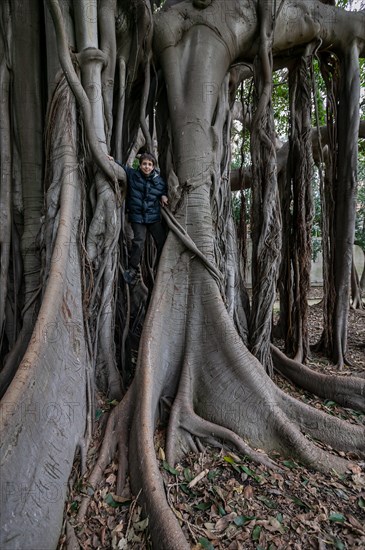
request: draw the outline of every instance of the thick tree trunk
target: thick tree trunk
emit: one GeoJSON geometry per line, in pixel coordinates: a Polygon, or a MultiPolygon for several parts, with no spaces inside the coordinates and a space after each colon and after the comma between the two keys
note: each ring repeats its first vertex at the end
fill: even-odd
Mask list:
{"type": "MultiPolygon", "coordinates": [[[[1,181],[0,196],[0,259],[1,263],[0,284],[0,332],[3,336],[5,328],[5,316],[8,287],[9,269],[11,252],[12,212],[11,157],[11,132],[10,109],[10,73],[5,53],[5,45],[2,41],[0,44],[0,81],[2,84],[1,88],[0,107],[0,120],[2,121],[0,129],[0,177],[1,181]]],[[[8,334],[10,347],[13,343],[10,334],[8,334]]]]}
{"type": "MultiPolygon", "coordinates": [[[[0,395],[7,388],[25,351],[31,336],[39,307],[41,262],[40,245],[41,214],[43,203],[43,146],[44,104],[42,92],[40,36],[41,32],[41,7],[38,3],[33,9],[21,0],[12,0],[1,5],[3,21],[8,30],[8,37],[3,36],[7,60],[12,71],[11,92],[11,102],[7,107],[12,115],[8,146],[12,148],[12,157],[19,160],[18,165],[10,164],[2,167],[12,172],[14,180],[20,181],[21,195],[18,199],[18,210],[13,218],[21,236],[20,241],[22,273],[22,286],[15,284],[14,292],[20,294],[13,301],[8,310],[8,331],[16,332],[17,341],[7,358],[5,366],[0,377],[0,395]],[[18,318],[18,308],[22,311],[21,319],[18,318]],[[19,334],[19,324],[22,328],[19,334]]],[[[13,244],[15,244],[15,231],[13,231],[13,244]]],[[[18,260],[14,257],[14,268],[18,260]]]]}
{"type": "Polygon", "coordinates": [[[348,316],[350,296],[350,280],[352,264],[356,209],[357,171],[357,140],[359,125],[359,51],[357,45],[354,43],[347,47],[343,55],[341,66],[341,88],[339,100],[338,123],[338,154],[337,177],[335,196],[335,221],[334,278],[336,297],[333,322],[333,352],[334,358],[340,368],[346,363],[348,316]]]}
{"type": "MultiPolygon", "coordinates": [[[[223,302],[219,281],[213,279],[199,258],[192,256],[170,233],[161,261],[150,309],[144,325],[135,380],[138,392],[132,425],[130,448],[134,454],[138,452],[144,459],[130,464],[132,487],[135,492],[142,490],[142,498],[155,529],[152,534],[155,544],[163,548],[185,548],[176,520],[167,507],[153,447],[153,438],[159,400],[163,396],[173,398],[166,448],[168,462],[173,463],[183,451],[196,450],[201,439],[213,442],[225,440],[259,461],[268,461],[255,448],[295,452],[304,461],[324,470],[331,466],[340,470],[347,467],[342,461],[319,450],[304,437],[303,432],[345,449],[356,448],[364,452],[364,433],[362,428],[343,433],[344,425],[284,396],[274,385],[259,362],[250,354],[239,336],[223,302]],[[174,327],[174,346],[170,341],[171,334],[167,325],[172,323],[174,327]]],[[[175,166],[182,190],[177,216],[182,226],[210,264],[216,261],[210,197],[213,179],[210,170],[203,170],[208,159],[212,167],[219,164],[216,150],[209,141],[210,127],[214,125],[215,104],[223,77],[221,70],[224,59],[220,41],[216,42],[211,38],[203,58],[214,58],[216,62],[209,75],[207,63],[198,64],[200,42],[207,31],[198,27],[188,31],[177,44],[161,45],[166,32],[159,35],[159,48],[167,85],[175,166]],[[196,112],[198,101],[197,96],[207,79],[214,84],[203,106],[196,112]],[[189,88],[186,97],[182,92],[184,79],[176,78],[185,72],[195,75],[194,86],[189,88]]],[[[173,20],[162,14],[160,24],[170,31],[173,20]]]]}
{"type": "Polygon", "coordinates": [[[82,302],[81,265],[79,248],[80,238],[78,226],[81,208],[81,188],[78,172],[76,137],[76,111],[73,97],[64,81],[57,92],[57,118],[56,127],[50,138],[52,145],[49,155],[54,159],[50,193],[55,185],[61,187],[57,237],[54,241],[46,243],[52,248],[52,259],[40,310],[30,344],[14,379],[1,402],[1,422],[0,426],[2,462],[1,467],[2,484],[1,513],[2,518],[1,547],[5,549],[43,548],[48,550],[56,547],[63,518],[63,505],[67,492],[67,485],[77,446],[82,447],[87,417],[86,378],[90,361],[86,347],[82,302]]]}
{"type": "MultiPolygon", "coordinates": [[[[126,447],[129,441],[130,477],[135,495],[140,489],[156,548],[188,548],[178,522],[168,507],[154,448],[154,434],[161,399],[172,402],[166,442],[166,456],[171,463],[186,450],[199,448],[206,441],[213,444],[228,443],[259,462],[276,467],[264,451],[278,450],[322,470],[346,471],[350,463],[314,444],[316,439],[336,450],[365,454],[364,429],[322,413],[284,394],[271,380],[261,363],[247,350],[248,326],[242,302],[229,199],[229,82],[231,65],[243,59],[251,64],[257,53],[262,54],[264,81],[257,119],[260,123],[258,147],[268,153],[267,172],[260,170],[259,201],[266,212],[257,211],[260,218],[256,246],[259,266],[255,307],[265,307],[265,312],[254,311],[255,345],[264,341],[263,360],[269,351],[269,331],[261,332],[260,319],[267,322],[274,295],[265,296],[265,289],[273,293],[281,231],[275,225],[277,193],[272,118],[270,111],[271,55],[319,38],[325,47],[341,48],[340,33],[346,20],[343,12],[314,1],[289,1],[274,14],[275,1],[260,7],[259,16],[252,1],[195,1],[169,2],[156,15],[154,54],[165,79],[159,111],[165,110],[164,171],[169,182],[174,215],[166,211],[170,231],[161,260],[142,335],[135,378],[129,391],[110,417],[106,439],[92,479],[94,484],[118,445],[121,479],[125,472],[126,447]],[[261,34],[263,49],[259,52],[257,42],[261,18],[265,22],[261,34]],[[278,17],[273,35],[270,14],[278,17]],[[275,247],[264,239],[274,233],[275,247]]],[[[1,455],[4,494],[2,500],[3,531],[1,543],[4,548],[55,548],[62,519],[62,508],[76,447],[83,448],[86,420],[89,426],[97,356],[110,365],[109,382],[115,373],[114,324],[114,286],[119,225],[118,210],[123,197],[115,183],[124,176],[105,156],[112,126],[111,67],[103,74],[107,62],[116,59],[121,86],[126,85],[127,95],[115,110],[119,119],[114,143],[126,152],[137,134],[139,120],[149,144],[145,113],[149,76],[150,11],[144,2],[99,1],[101,28],[97,26],[96,2],[62,2],[70,24],[67,28],[58,0],[47,0],[54,24],[61,66],[70,89],[62,79],[56,90],[49,114],[46,138],[46,209],[44,227],[44,295],[31,343],[14,379],[2,400],[1,455]],[[86,217],[83,192],[88,181],[95,184],[86,217]],[[116,39],[104,33],[115,17],[116,39]],[[108,86],[93,105],[95,86],[108,86]],[[82,120],[78,118],[70,88],[76,99],[82,120]],[[76,56],[69,49],[72,42],[80,51],[76,56]],[[129,97],[143,88],[142,99],[129,97]],[[131,29],[139,29],[137,41],[131,29]],[[85,221],[89,222],[86,244],[85,221]],[[75,42],[68,32],[76,31],[75,42]]],[[[364,17],[350,17],[349,29],[364,54],[364,17]]],[[[27,43],[32,49],[37,38],[24,28],[27,43]]],[[[137,287],[131,293],[137,300],[145,288],[137,287]]],[[[42,158],[42,144],[37,142],[36,161],[42,158]]],[[[40,82],[39,63],[33,69],[40,82]]],[[[33,100],[40,88],[34,82],[33,100]]],[[[22,118],[26,114],[16,98],[22,118]]],[[[18,30],[27,24],[16,20],[18,30]]],[[[11,3],[20,8],[20,0],[11,3]]]]}
{"type": "Polygon", "coordinates": [[[292,105],[292,124],[291,139],[292,145],[291,168],[293,187],[293,244],[292,248],[293,268],[293,286],[294,300],[290,326],[296,327],[292,342],[286,341],[286,349],[292,353],[299,362],[305,361],[308,355],[309,349],[307,320],[308,314],[308,294],[310,286],[311,252],[311,230],[313,206],[311,189],[313,173],[313,165],[311,139],[311,74],[310,65],[312,59],[307,51],[293,72],[291,81],[292,105]]]}
{"type": "Polygon", "coordinates": [[[272,375],[272,361],[269,347],[270,343],[272,324],[272,313],[276,290],[278,273],[280,264],[281,244],[281,231],[282,223],[280,213],[278,184],[277,180],[275,138],[273,113],[271,100],[272,90],[272,48],[274,37],[274,3],[269,2],[258,6],[258,12],[260,16],[260,48],[254,68],[256,92],[258,96],[251,137],[251,154],[253,165],[253,193],[252,222],[252,285],[253,289],[252,304],[252,312],[250,322],[250,348],[254,354],[265,367],[272,375]]]}

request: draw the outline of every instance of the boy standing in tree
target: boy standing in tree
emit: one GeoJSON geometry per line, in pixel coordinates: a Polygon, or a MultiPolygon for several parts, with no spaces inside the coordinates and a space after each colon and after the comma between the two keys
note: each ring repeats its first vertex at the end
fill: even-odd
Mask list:
{"type": "MultiPolygon", "coordinates": [[[[159,259],[164,244],[166,239],[166,231],[161,220],[161,215],[160,206],[164,207],[168,204],[167,189],[167,185],[155,168],[156,163],[155,158],[152,154],[144,153],[139,158],[140,167],[136,170],[117,161],[116,162],[125,170],[127,178],[127,186],[126,209],[132,228],[134,236],[133,237],[129,262],[129,268],[123,275],[125,281],[129,284],[133,284],[136,280],[139,272],[139,268],[145,242],[147,231],[152,235],[157,249],[157,259],[159,259]]],[[[114,159],[108,155],[109,160],[114,160],[114,159]]]]}

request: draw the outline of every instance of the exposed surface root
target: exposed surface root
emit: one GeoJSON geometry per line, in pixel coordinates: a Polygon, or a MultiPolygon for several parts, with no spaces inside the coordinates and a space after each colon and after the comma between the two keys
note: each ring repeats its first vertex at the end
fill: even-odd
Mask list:
{"type": "MultiPolygon", "coordinates": [[[[103,439],[103,443],[96,463],[88,479],[88,485],[94,488],[99,484],[105,469],[112,459],[118,445],[118,455],[119,463],[117,489],[120,495],[122,491],[126,472],[127,456],[127,436],[130,424],[131,409],[134,385],[132,384],[121,402],[112,411],[109,416],[105,432],[103,439]]],[[[85,517],[90,500],[90,495],[86,495],[82,501],[78,512],[77,521],[81,523],[85,517]]]]}
{"type": "MultiPolygon", "coordinates": [[[[279,414],[276,419],[276,429],[281,442],[283,451],[286,455],[295,457],[301,462],[311,468],[324,472],[334,470],[339,473],[344,473],[352,464],[348,461],[344,459],[325,451],[320,447],[310,441],[300,430],[297,424],[293,422],[284,414],[279,414]]],[[[313,411],[314,418],[317,411],[313,411]]]]}
{"type": "MultiPolygon", "coordinates": [[[[176,412],[172,416],[169,426],[168,440],[166,446],[166,454],[168,462],[173,465],[176,461],[176,450],[185,445],[179,439],[186,436],[185,432],[198,438],[206,440],[215,446],[221,445],[225,442],[232,446],[252,460],[273,469],[279,468],[267,455],[254,450],[240,437],[234,432],[224,427],[208,421],[195,414],[192,408],[182,407],[178,407],[180,420],[178,425],[176,425],[176,412]]],[[[194,452],[196,452],[194,448],[189,448],[194,452]]],[[[175,400],[174,409],[176,404],[175,400]]]]}
{"type": "Polygon", "coordinates": [[[205,439],[217,446],[219,441],[228,443],[247,456],[251,459],[259,463],[275,469],[278,466],[264,454],[256,451],[251,447],[236,433],[228,428],[213,422],[207,420],[195,413],[192,401],[192,388],[193,384],[191,380],[194,375],[190,370],[190,361],[186,359],[182,371],[178,393],[173,405],[171,412],[167,435],[166,452],[167,459],[170,464],[174,464],[180,458],[179,449],[186,449],[188,443],[188,450],[195,451],[194,447],[191,447],[192,436],[201,439],[205,439]]]}
{"type": "MultiPolygon", "coordinates": [[[[236,408],[227,413],[220,414],[220,423],[234,430],[252,445],[269,450],[278,449],[286,455],[296,456],[305,463],[319,468],[324,471],[333,468],[338,471],[345,471],[348,467],[348,463],[342,459],[328,453],[308,441],[304,434],[306,433],[336,448],[357,450],[361,452],[364,446],[365,436],[364,429],[360,427],[346,427],[346,423],[332,418],[282,394],[269,378],[261,372],[260,374],[261,388],[252,388],[252,394],[250,391],[248,406],[244,407],[243,403],[237,404],[236,408]],[[253,402],[261,410],[259,419],[255,415],[253,402]],[[235,415],[237,419],[237,407],[242,408],[239,412],[240,423],[235,423],[235,415]]],[[[215,386],[221,389],[229,376],[228,371],[232,369],[233,360],[224,372],[224,378],[214,380],[214,386],[210,383],[203,391],[214,397],[215,386]]],[[[246,357],[246,365],[242,364],[242,374],[246,369],[245,378],[245,389],[241,385],[243,397],[249,378],[247,371],[249,357],[246,357]]],[[[235,382],[229,385],[236,393],[241,380],[237,370],[235,376],[235,382]]],[[[237,353],[232,345],[226,351],[226,355],[237,353]]],[[[253,368],[250,377],[253,381],[253,372],[258,369],[253,368]]],[[[228,395],[222,401],[228,404],[228,395]]],[[[231,406],[235,394],[231,394],[231,406]]]]}
{"type": "Polygon", "coordinates": [[[216,444],[219,439],[226,441],[254,460],[273,467],[273,461],[253,449],[264,449],[268,452],[277,451],[323,471],[334,470],[344,473],[352,463],[329,452],[308,439],[306,435],[315,438],[327,445],[339,441],[338,448],[361,449],[364,432],[362,427],[347,429],[347,423],[332,418],[283,394],[265,372],[262,366],[249,352],[238,335],[233,322],[228,314],[216,283],[206,268],[197,257],[191,259],[189,253],[184,253],[182,246],[170,235],[164,253],[168,258],[168,266],[175,266],[169,271],[164,269],[163,260],[154,290],[151,307],[144,325],[136,375],[137,384],[136,407],[131,431],[130,456],[138,456],[139,460],[129,464],[134,495],[142,489],[141,497],[153,528],[152,537],[158,548],[186,548],[177,520],[168,507],[153,444],[153,437],[160,395],[176,395],[171,411],[166,452],[168,460],[172,465],[180,448],[198,450],[203,438],[216,444]],[[166,326],[172,323],[176,328],[176,339],[172,347],[166,326]],[[189,268],[182,268],[182,264],[189,264],[189,268]]]}
{"type": "Polygon", "coordinates": [[[365,427],[353,425],[339,418],[331,416],[289,396],[282,392],[282,407],[290,420],[300,427],[303,432],[331,447],[337,450],[342,450],[348,452],[356,452],[362,457],[365,451],[365,427]]]}
{"type": "Polygon", "coordinates": [[[357,377],[330,376],[320,373],[314,371],[308,367],[296,361],[290,359],[272,344],[271,349],[275,369],[286,378],[295,384],[308,391],[320,397],[333,400],[346,407],[353,408],[361,411],[365,411],[365,380],[357,377]]]}
{"type": "Polygon", "coordinates": [[[137,495],[142,488],[141,501],[148,516],[153,542],[157,549],[188,550],[189,546],[182,532],[178,521],[168,505],[165,492],[154,449],[154,430],[161,395],[176,395],[176,365],[171,362],[182,353],[182,342],[184,314],[181,318],[181,298],[184,301],[186,270],[181,270],[180,255],[183,249],[170,233],[160,262],[159,271],[150,306],[144,323],[139,352],[135,380],[136,386],[135,407],[131,429],[129,456],[134,458],[129,460],[130,481],[133,493],[137,495]],[[169,334],[169,325],[175,322],[176,340],[171,346],[169,334]],[[168,266],[175,266],[164,273],[164,256],[170,255],[168,266]],[[174,285],[179,285],[178,301],[167,299],[168,295],[177,296],[174,285]]]}
{"type": "Polygon", "coordinates": [[[74,528],[70,523],[68,520],[66,523],[66,538],[67,550],[79,550],[80,547],[76,536],[74,528]]]}

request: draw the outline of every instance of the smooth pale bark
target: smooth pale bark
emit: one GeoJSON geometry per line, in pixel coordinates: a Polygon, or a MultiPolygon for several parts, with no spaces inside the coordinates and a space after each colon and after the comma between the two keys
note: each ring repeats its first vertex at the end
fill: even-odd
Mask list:
{"type": "MultiPolygon", "coordinates": [[[[176,232],[171,229],[163,253],[142,335],[133,389],[116,409],[123,416],[113,415],[106,437],[114,451],[113,432],[125,415],[132,428],[116,429],[121,459],[129,436],[130,478],[135,495],[141,489],[156,548],[189,548],[178,523],[168,505],[154,450],[154,434],[161,400],[172,402],[166,447],[171,462],[187,449],[195,450],[206,441],[215,444],[227,442],[258,461],[273,467],[272,461],[257,448],[289,454],[318,469],[346,471],[348,462],[321,449],[306,438],[306,434],[339,450],[365,453],[364,429],[318,412],[282,393],[244,344],[234,305],[240,294],[233,246],[227,245],[231,228],[228,179],[230,114],[228,96],[229,75],[232,63],[244,60],[251,64],[256,54],[260,24],[252,1],[230,2],[184,1],[156,14],[154,52],[162,71],[166,86],[161,94],[166,134],[166,178],[173,183],[174,195],[171,202],[177,221],[172,219],[176,232]]],[[[84,328],[82,293],[86,281],[81,279],[79,253],[71,258],[71,246],[78,238],[84,247],[86,241],[76,233],[80,212],[78,172],[76,168],[76,151],[84,162],[86,155],[75,146],[81,142],[73,105],[60,103],[53,113],[57,123],[49,141],[61,144],[56,156],[46,152],[52,168],[61,178],[66,165],[71,166],[71,180],[62,181],[61,206],[47,204],[54,217],[54,231],[47,232],[47,258],[56,243],[36,334],[48,329],[49,338],[35,340],[6,395],[2,432],[6,480],[25,479],[29,494],[24,505],[25,521],[16,505],[17,492],[5,500],[5,542],[9,549],[17,536],[19,549],[30,543],[36,548],[55,548],[62,516],[60,500],[47,507],[45,497],[36,502],[38,515],[34,516],[34,487],[49,487],[52,474],[64,488],[77,442],[83,435],[86,420],[80,415],[72,426],[41,417],[35,427],[31,415],[18,419],[14,413],[20,403],[41,403],[52,397],[60,406],[66,396],[84,404],[89,363],[84,328]],[[80,338],[73,339],[67,329],[69,318],[80,328],[80,338]],[[29,471],[28,457],[32,449],[35,455],[35,471],[29,471]],[[59,337],[54,345],[51,338],[56,318],[59,337]],[[76,368],[68,375],[63,359],[76,368]],[[56,451],[50,459],[49,446],[56,451]],[[18,434],[18,447],[12,436],[18,434]],[[58,261],[57,250],[64,251],[58,261]]],[[[274,39],[274,52],[286,54],[294,45],[321,38],[324,47],[343,47],[342,30],[358,37],[359,52],[363,51],[364,29],[362,16],[347,18],[342,12],[312,1],[304,2],[285,2],[278,16],[274,39]]],[[[79,84],[62,19],[56,14],[54,20],[62,67],[78,103],[86,132],[82,134],[99,169],[95,183],[102,188],[106,178],[115,185],[116,175],[108,162],[99,140],[109,140],[99,109],[90,105],[90,97],[79,84]]],[[[88,230],[90,254],[99,288],[110,304],[113,297],[112,278],[103,279],[107,264],[98,265],[99,255],[115,228],[115,219],[107,217],[108,209],[96,209],[88,230]]],[[[92,25],[90,40],[82,14],[76,26],[81,65],[90,53],[93,61],[84,70],[84,86],[89,89],[91,73],[100,85],[102,59],[96,39],[98,34],[92,25]]],[[[122,50],[120,72],[124,83],[123,55],[143,66],[143,53],[137,42],[122,50]]],[[[90,310],[89,330],[100,322],[99,311],[90,310]]],[[[133,120],[135,114],[116,109],[123,122],[133,120]]],[[[56,184],[49,189],[49,198],[57,197],[56,184]]],[[[102,465],[111,456],[103,446],[102,465]]],[[[49,7],[55,11],[59,2],[48,0],[49,7]]],[[[121,135],[126,135],[119,126],[118,143],[122,148],[121,135]]],[[[132,77],[128,84],[130,92],[135,83],[132,77]]],[[[132,123],[131,136],[138,132],[132,123]]],[[[95,362],[96,353],[91,353],[90,361],[95,362]]]]}
{"type": "Polygon", "coordinates": [[[85,341],[81,286],[81,266],[78,244],[79,239],[78,226],[81,208],[80,200],[81,190],[78,175],[75,143],[76,109],[68,88],[64,83],[63,92],[65,99],[59,112],[52,150],[53,155],[63,153],[54,167],[54,181],[62,187],[57,237],[52,244],[52,262],[40,310],[30,344],[13,381],[1,401],[1,469],[2,485],[1,514],[2,518],[1,547],[14,549],[37,548],[48,550],[56,547],[62,523],[63,504],[67,493],[67,486],[76,448],[83,445],[87,411],[86,402],[86,380],[89,362],[85,341]]]}
{"type": "MultiPolygon", "coordinates": [[[[303,432],[339,447],[364,452],[364,430],[360,427],[345,433],[345,424],[321,414],[292,399],[287,399],[274,385],[261,366],[243,344],[224,305],[219,284],[209,276],[197,257],[191,257],[170,234],[163,254],[150,310],[144,326],[136,375],[137,396],[130,441],[130,451],[143,455],[143,460],[130,464],[133,491],[143,490],[143,499],[155,529],[152,534],[155,544],[162,532],[162,548],[184,547],[172,513],[167,508],[153,448],[154,421],[157,414],[159,398],[163,396],[175,396],[168,431],[168,461],[173,462],[184,450],[195,449],[194,436],[212,442],[217,437],[243,447],[246,440],[252,448],[277,449],[284,453],[295,450],[301,460],[324,470],[333,467],[339,470],[346,468],[345,463],[321,450],[306,439],[303,432]],[[170,333],[167,325],[172,323],[175,329],[174,351],[169,344],[170,333]]],[[[231,34],[220,26],[219,39],[215,33],[216,13],[208,7],[204,13],[209,29],[198,24],[204,16],[190,12],[178,30],[179,13],[189,8],[186,2],[182,2],[165,14],[161,13],[157,21],[156,47],[162,64],[167,86],[175,171],[180,183],[177,217],[199,250],[214,264],[214,235],[210,197],[214,183],[214,167],[219,165],[213,133],[216,104],[224,76],[223,63],[230,63],[227,52],[234,55],[234,46],[230,41],[231,34]],[[205,40],[209,45],[203,52],[200,46],[205,40]],[[220,38],[228,37],[225,45],[220,38]],[[210,89],[203,88],[208,81],[210,89]]],[[[238,26],[238,13],[230,12],[222,24],[231,31],[233,26],[240,37],[246,36],[238,26]],[[236,17],[233,23],[229,16],[236,17]]],[[[320,30],[317,20],[308,19],[305,40],[312,39],[320,30]]],[[[294,22],[294,35],[286,37],[288,47],[303,30],[300,22],[294,22]]],[[[323,21],[323,32],[328,22],[323,21]]]]}
{"type": "MultiPolygon", "coordinates": [[[[95,341],[94,352],[97,357],[96,370],[106,379],[105,390],[110,397],[120,399],[122,395],[120,375],[116,366],[116,354],[113,331],[115,314],[115,299],[112,290],[115,283],[118,261],[118,252],[117,247],[120,228],[120,214],[114,193],[107,178],[99,169],[95,175],[96,197],[96,206],[87,239],[89,258],[98,262],[101,274],[98,278],[102,288],[95,341]]],[[[104,98],[102,82],[102,71],[108,60],[106,53],[99,49],[98,30],[98,17],[97,4],[79,0],[75,15],[78,54],[81,73],[81,83],[88,97],[91,110],[91,119],[89,123],[94,130],[102,150],[107,154],[107,139],[104,114],[104,98]]],[[[109,110],[113,106],[109,102],[109,110]]]]}

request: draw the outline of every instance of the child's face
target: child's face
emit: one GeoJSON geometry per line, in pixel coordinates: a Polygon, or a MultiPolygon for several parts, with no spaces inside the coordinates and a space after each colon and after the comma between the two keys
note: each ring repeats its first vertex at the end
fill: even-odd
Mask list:
{"type": "Polygon", "coordinates": [[[153,171],[154,167],[154,165],[152,161],[147,159],[143,159],[140,165],[140,168],[144,175],[145,174],[147,177],[153,171]]]}

